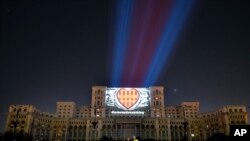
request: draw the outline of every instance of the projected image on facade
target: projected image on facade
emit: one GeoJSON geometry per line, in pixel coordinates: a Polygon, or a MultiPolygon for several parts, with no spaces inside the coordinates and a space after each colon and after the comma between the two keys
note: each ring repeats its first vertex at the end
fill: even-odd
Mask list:
{"type": "Polygon", "coordinates": [[[143,108],[144,107],[148,107],[150,104],[150,96],[149,89],[147,88],[108,88],[106,92],[105,102],[107,106],[120,109],[121,110],[132,111],[143,108]]]}

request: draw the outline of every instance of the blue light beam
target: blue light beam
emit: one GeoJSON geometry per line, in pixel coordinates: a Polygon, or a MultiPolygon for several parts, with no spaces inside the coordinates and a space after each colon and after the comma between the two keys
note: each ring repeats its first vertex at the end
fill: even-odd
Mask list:
{"type": "Polygon", "coordinates": [[[158,78],[161,71],[167,60],[177,38],[180,33],[181,29],[187,18],[189,12],[190,12],[194,2],[193,0],[176,0],[174,4],[174,7],[172,12],[171,13],[170,18],[161,38],[156,51],[153,58],[149,68],[143,85],[145,86],[149,86],[154,85],[158,78]]]}
{"type": "Polygon", "coordinates": [[[122,67],[123,69],[124,58],[128,42],[128,37],[130,29],[131,21],[131,17],[133,10],[133,1],[131,0],[119,0],[118,2],[116,20],[117,21],[115,29],[114,46],[113,66],[112,71],[112,76],[111,85],[114,86],[120,86],[122,67]]]}

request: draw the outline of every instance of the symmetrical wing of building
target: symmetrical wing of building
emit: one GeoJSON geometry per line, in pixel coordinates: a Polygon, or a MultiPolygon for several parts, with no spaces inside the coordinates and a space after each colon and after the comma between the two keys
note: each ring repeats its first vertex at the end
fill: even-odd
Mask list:
{"type": "Polygon", "coordinates": [[[9,132],[24,132],[32,135],[35,140],[55,140],[72,141],[97,140],[104,136],[111,137],[114,139],[124,139],[131,138],[134,136],[139,136],[140,138],[160,140],[180,140],[186,137],[193,140],[205,140],[209,137],[217,133],[222,133],[229,136],[230,125],[238,124],[237,125],[247,124],[248,120],[246,107],[242,105],[228,105],[220,108],[213,112],[203,113],[199,113],[199,102],[183,102],[178,106],[166,107],[164,103],[164,87],[156,86],[145,88],[110,88],[103,86],[92,86],[92,98],[91,105],[87,106],[79,106],[72,102],[57,102],[56,113],[48,113],[42,112],[32,105],[10,105],[5,130],[9,132]]]}

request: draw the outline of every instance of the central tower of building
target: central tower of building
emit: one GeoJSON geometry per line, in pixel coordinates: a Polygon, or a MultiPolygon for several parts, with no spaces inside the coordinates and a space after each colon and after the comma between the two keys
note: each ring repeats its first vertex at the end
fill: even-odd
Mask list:
{"type": "Polygon", "coordinates": [[[164,88],[160,86],[156,86],[147,88],[134,88],[120,87],[122,88],[99,86],[93,86],[92,89],[92,94],[91,113],[91,117],[97,117],[95,118],[102,117],[153,117],[165,117],[164,102],[164,88]]]}

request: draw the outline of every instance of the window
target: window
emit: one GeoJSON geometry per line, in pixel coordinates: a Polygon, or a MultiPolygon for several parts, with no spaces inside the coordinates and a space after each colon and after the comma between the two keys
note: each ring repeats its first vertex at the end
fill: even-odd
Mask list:
{"type": "Polygon", "coordinates": [[[159,101],[156,101],[156,106],[159,106],[159,101]]]}

